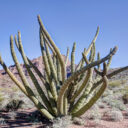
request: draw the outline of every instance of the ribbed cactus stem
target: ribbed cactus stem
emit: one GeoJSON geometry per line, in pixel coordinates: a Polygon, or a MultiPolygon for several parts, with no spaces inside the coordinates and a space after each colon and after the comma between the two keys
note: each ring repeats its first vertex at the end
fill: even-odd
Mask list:
{"type": "Polygon", "coordinates": [[[89,60],[91,62],[93,62],[95,58],[95,43],[93,43],[93,46],[92,46],[90,55],[89,60]]]}
{"type": "Polygon", "coordinates": [[[41,98],[43,102],[50,112],[52,112],[52,109],[48,100],[40,85],[38,82],[38,81],[32,71],[31,71],[29,63],[27,58],[24,52],[21,40],[21,35],[19,31],[18,33],[18,37],[19,47],[19,51],[21,54],[26,68],[32,81],[36,88],[38,93],[41,98]]]}
{"type": "Polygon", "coordinates": [[[97,30],[95,35],[91,43],[86,51],[85,55],[87,56],[91,49],[96,40],[99,33],[99,27],[97,27],[97,30]]]}
{"type": "Polygon", "coordinates": [[[56,46],[55,44],[46,30],[43,24],[39,15],[38,14],[38,19],[41,29],[41,30],[45,35],[53,48],[57,55],[61,66],[62,72],[62,81],[64,82],[66,78],[66,69],[64,61],[61,55],[59,50],[56,46]]]}
{"type": "Polygon", "coordinates": [[[81,85],[77,91],[72,98],[70,102],[75,102],[73,101],[77,98],[75,97],[78,97],[80,94],[84,89],[87,84],[88,81],[91,75],[91,71],[92,72],[90,68],[87,72],[86,76],[81,85]]]}
{"type": "Polygon", "coordinates": [[[63,111],[64,115],[67,115],[68,113],[68,103],[67,94],[67,90],[64,96],[64,100],[62,101],[64,101],[63,106],[64,104],[63,108],[64,110],[63,111]]]}
{"type": "Polygon", "coordinates": [[[65,93],[65,92],[69,86],[70,86],[72,81],[78,77],[80,75],[86,71],[90,68],[91,68],[106,61],[107,60],[116,53],[117,49],[117,47],[114,47],[111,53],[110,53],[105,57],[100,60],[96,61],[93,62],[81,69],[75,72],[65,81],[60,90],[59,93],[57,104],[57,108],[60,113],[63,112],[63,97],[65,93]]]}
{"type": "MultiPolygon", "coordinates": [[[[53,78],[55,79],[56,83],[58,82],[57,77],[57,73],[54,65],[53,62],[51,55],[49,51],[47,43],[45,43],[46,51],[47,56],[49,64],[53,78]]],[[[45,39],[44,40],[45,42],[45,39]]]]}
{"type": "Polygon", "coordinates": [[[51,78],[51,73],[50,68],[46,54],[46,53],[45,49],[44,44],[43,38],[40,32],[40,44],[42,55],[43,60],[45,68],[45,71],[49,81],[50,83],[51,79],[50,76],[51,78]]]}
{"type": "Polygon", "coordinates": [[[76,43],[74,42],[71,54],[71,72],[72,74],[75,70],[75,55],[76,43]]]}
{"type": "MultiPolygon", "coordinates": [[[[112,59],[112,57],[108,60],[107,65],[108,70],[109,69],[112,59]]],[[[112,49],[112,47],[110,50],[111,53],[112,49]]]]}
{"type": "MultiPolygon", "coordinates": [[[[98,51],[97,56],[97,60],[100,60],[100,53],[98,51]]],[[[98,66],[98,70],[101,70],[100,63],[98,66]]]]}
{"type": "MultiPolygon", "coordinates": [[[[57,60],[57,64],[56,62],[57,68],[57,73],[58,81],[61,82],[62,82],[62,74],[61,67],[58,57],[57,60]]],[[[60,84],[59,83],[59,85],[60,85],[60,84]]]]}
{"type": "Polygon", "coordinates": [[[32,67],[39,77],[43,84],[45,84],[45,78],[38,68],[34,65],[28,57],[27,58],[30,65],[31,67],[32,65],[32,67]]]}
{"type": "Polygon", "coordinates": [[[21,68],[15,53],[13,43],[13,36],[11,36],[10,40],[10,44],[11,52],[13,59],[15,63],[20,76],[23,83],[28,94],[28,96],[33,102],[39,111],[48,118],[51,119],[55,118],[45,109],[45,108],[37,99],[35,95],[29,86],[29,84],[21,68]]]}
{"type": "Polygon", "coordinates": [[[69,47],[67,47],[67,51],[66,55],[65,66],[67,67],[69,56],[69,47]]]}
{"type": "MultiPolygon", "coordinates": [[[[82,68],[83,68],[84,64],[85,60],[84,62],[83,56],[82,58],[78,64],[76,68],[76,71],[82,68]]],[[[86,52],[86,48],[84,48],[84,55],[86,52]]]]}
{"type": "Polygon", "coordinates": [[[78,117],[85,113],[88,109],[92,107],[94,104],[101,96],[105,90],[108,84],[108,81],[106,76],[103,76],[103,84],[95,95],[91,98],[89,102],[78,111],[77,112],[72,114],[73,117],[78,117]]]}
{"type": "MultiPolygon", "coordinates": [[[[87,75],[89,75],[85,78],[85,82],[86,82],[85,85],[83,81],[83,86],[82,84],[80,89],[81,89],[80,91],[82,92],[82,89],[84,90],[83,94],[82,95],[74,105],[72,109],[71,113],[75,113],[76,112],[82,107],[83,107],[83,105],[85,101],[85,98],[86,100],[88,93],[89,95],[90,90],[92,87],[92,83],[93,69],[92,68],[90,69],[89,70],[87,75]],[[83,87],[86,86],[86,88],[83,87]],[[88,79],[86,79],[87,78],[88,76],[88,79]]],[[[79,91],[79,95],[80,93],[79,91]]]]}

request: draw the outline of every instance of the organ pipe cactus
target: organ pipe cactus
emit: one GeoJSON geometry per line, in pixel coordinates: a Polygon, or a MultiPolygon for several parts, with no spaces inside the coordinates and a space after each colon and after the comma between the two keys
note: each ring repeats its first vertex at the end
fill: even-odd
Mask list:
{"type": "Polygon", "coordinates": [[[83,51],[81,60],[77,66],[75,64],[75,53],[76,43],[73,44],[71,55],[71,70],[70,77],[67,73],[67,67],[69,52],[69,48],[67,48],[66,60],[65,61],[60,52],[58,48],[55,44],[46,30],[41,20],[40,16],[38,16],[39,27],[40,43],[41,50],[42,54],[42,58],[44,63],[45,68],[43,73],[36,67],[26,55],[23,48],[22,44],[21,35],[18,31],[18,39],[16,35],[14,39],[11,34],[10,41],[10,46],[12,57],[14,61],[20,77],[22,82],[19,81],[6,65],[0,55],[0,63],[3,67],[10,77],[25,95],[34,103],[36,108],[40,111],[42,115],[51,120],[55,118],[67,115],[74,117],[78,117],[85,113],[89,109],[91,108],[104,92],[108,84],[108,79],[117,74],[127,69],[128,69],[128,66],[122,68],[112,72],[108,74],[109,66],[111,62],[112,56],[117,52],[117,47],[112,48],[106,57],[100,58],[100,53],[95,61],[95,55],[96,51],[95,48],[95,44],[99,31],[99,27],[98,27],[95,35],[91,43],[88,48],[83,51]],[[36,95],[28,81],[19,63],[15,52],[14,45],[14,40],[18,50],[21,55],[30,78],[31,78],[32,82],[40,97],[40,100],[36,95]],[[40,80],[42,84],[36,79],[35,72],[37,76],[39,76],[40,80]],[[103,64],[103,71],[99,66],[103,64]],[[42,88],[44,85],[46,92],[46,94],[42,88]],[[88,58],[89,55],[89,60],[88,58]]]}

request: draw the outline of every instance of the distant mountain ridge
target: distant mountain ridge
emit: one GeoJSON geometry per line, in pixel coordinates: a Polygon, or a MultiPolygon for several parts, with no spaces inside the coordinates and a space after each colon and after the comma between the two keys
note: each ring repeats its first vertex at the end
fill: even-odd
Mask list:
{"type": "MultiPolygon", "coordinates": [[[[42,56],[40,56],[31,60],[34,65],[43,73],[44,69],[44,65],[42,60],[42,56]]],[[[123,78],[125,75],[125,77],[128,76],[128,70],[127,70],[125,71],[124,71],[120,73],[113,77],[116,78],[114,79],[123,78]]],[[[18,74],[18,72],[15,65],[11,65],[8,67],[13,74],[17,76],[18,74]]],[[[5,76],[7,76],[7,74],[4,70],[0,70],[0,79],[5,76]]],[[[21,66],[25,75],[28,76],[28,74],[24,64],[21,64],[21,66]]],[[[70,70],[70,62],[68,59],[67,67],[67,71],[69,74],[70,70]]],[[[110,69],[109,72],[114,71],[112,70],[120,69],[118,68],[113,68],[115,69],[110,69]]],[[[62,55],[62,56],[64,60],[65,63],[66,57],[66,56],[62,55]]]]}

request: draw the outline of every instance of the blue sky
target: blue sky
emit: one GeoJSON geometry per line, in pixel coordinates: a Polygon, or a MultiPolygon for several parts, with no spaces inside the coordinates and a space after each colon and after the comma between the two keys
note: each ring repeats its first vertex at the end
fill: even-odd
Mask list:
{"type": "MultiPolygon", "coordinates": [[[[95,33],[97,26],[99,26],[100,30],[99,35],[96,42],[96,51],[101,53],[101,56],[105,56],[109,51],[110,49],[116,45],[119,47],[117,54],[113,58],[112,62],[111,67],[119,67],[128,65],[128,5],[128,0],[0,0],[0,52],[4,61],[8,66],[14,64],[12,60],[10,51],[9,42],[10,35],[13,34],[13,35],[17,34],[17,31],[20,30],[22,35],[22,40],[25,52],[30,59],[35,58],[41,55],[39,43],[39,26],[37,20],[37,16],[39,13],[41,17],[46,28],[55,42],[58,47],[59,47],[62,54],[65,54],[67,46],[69,46],[71,52],[72,45],[74,41],[77,43],[76,54],[76,64],[80,60],[83,49],[88,47],[95,33]]],[[[22,62],[20,55],[16,50],[20,62],[22,62]]]]}

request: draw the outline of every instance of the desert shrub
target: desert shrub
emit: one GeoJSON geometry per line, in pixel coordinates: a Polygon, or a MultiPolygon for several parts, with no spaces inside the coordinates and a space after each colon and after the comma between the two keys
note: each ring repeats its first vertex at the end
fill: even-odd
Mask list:
{"type": "Polygon", "coordinates": [[[123,116],[121,111],[117,110],[110,110],[106,112],[105,115],[106,116],[110,119],[109,120],[117,122],[115,121],[122,121],[123,120],[123,116]]]}
{"type": "Polygon", "coordinates": [[[116,100],[116,99],[111,101],[107,104],[113,108],[116,108],[122,111],[127,110],[127,108],[122,101],[118,100],[116,100]]]}
{"type": "Polygon", "coordinates": [[[117,87],[121,86],[127,82],[127,80],[125,79],[121,79],[117,80],[113,80],[109,82],[109,86],[112,87],[117,87]]]}
{"type": "Polygon", "coordinates": [[[12,100],[8,103],[6,105],[4,109],[6,111],[14,111],[20,108],[21,108],[21,107],[24,102],[21,100],[16,100],[14,99],[12,100]]]}
{"type": "Polygon", "coordinates": [[[122,97],[122,101],[123,99],[124,104],[128,104],[128,93],[124,94],[122,97]]]}

